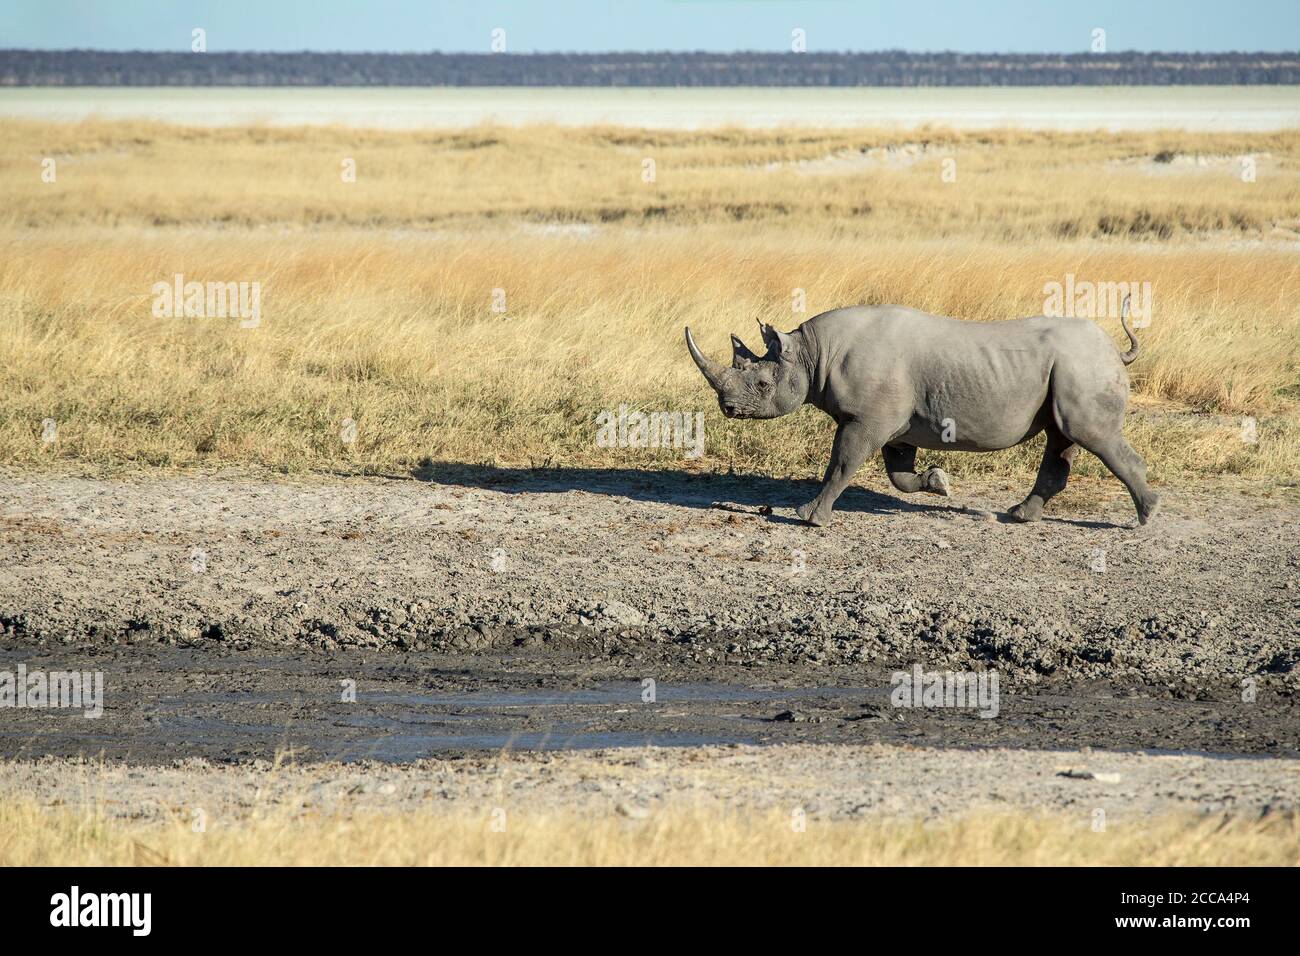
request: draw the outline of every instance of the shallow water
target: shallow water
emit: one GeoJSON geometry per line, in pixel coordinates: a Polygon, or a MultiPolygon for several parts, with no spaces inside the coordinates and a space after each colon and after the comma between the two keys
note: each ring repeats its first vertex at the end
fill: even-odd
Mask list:
{"type": "Polygon", "coordinates": [[[691,129],[724,125],[838,127],[877,126],[907,128],[930,125],[977,129],[1008,126],[1050,129],[1104,129],[1273,130],[1300,126],[1300,87],[1276,87],[812,88],[614,89],[570,88],[103,88],[0,88],[0,117],[61,120],[140,118],[194,125],[319,124],[392,128],[460,128],[487,122],[515,125],[546,122],[566,125],[611,124],[643,127],[691,129]]]}
{"type": "Polygon", "coordinates": [[[237,750],[242,742],[283,733],[293,747],[308,749],[314,756],[340,760],[410,761],[448,751],[483,750],[572,750],[642,746],[694,746],[766,742],[765,730],[772,723],[765,702],[825,698],[884,699],[886,688],[754,688],[713,683],[658,684],[653,703],[643,702],[640,682],[611,682],[570,691],[519,689],[434,694],[370,693],[361,694],[360,713],[341,703],[327,719],[320,713],[307,720],[287,718],[283,729],[266,722],[270,713],[290,714],[303,695],[292,693],[200,693],[162,699],[156,711],[158,729],[189,743],[222,742],[237,750]],[[713,713],[709,730],[632,728],[620,716],[648,706],[643,717],[658,708],[665,717],[679,717],[664,706],[675,704],[737,704],[734,713],[713,713]],[[234,717],[228,705],[240,705],[234,717]]]}
{"type": "Polygon", "coordinates": [[[1292,703],[1263,691],[1257,703],[1243,709],[1235,683],[1186,698],[1126,681],[1067,681],[1036,687],[1010,681],[1001,688],[998,719],[985,719],[975,707],[900,708],[890,705],[892,667],[700,659],[689,645],[646,643],[636,657],[603,655],[576,641],[580,634],[483,655],[351,650],[330,653],[223,647],[181,648],[147,644],[42,644],[0,641],[0,670],[95,671],[104,673],[102,717],[86,720],[81,707],[0,708],[0,756],[26,759],[48,755],[166,766],[187,758],[230,761],[291,759],[296,762],[376,760],[394,763],[482,750],[574,750],[645,745],[673,747],[713,744],[874,744],[954,748],[1150,750],[1281,756],[1300,755],[1300,736],[1292,703]],[[642,677],[655,674],[655,702],[642,702],[642,677]],[[350,680],[355,682],[356,700],[345,699],[350,680]]]}

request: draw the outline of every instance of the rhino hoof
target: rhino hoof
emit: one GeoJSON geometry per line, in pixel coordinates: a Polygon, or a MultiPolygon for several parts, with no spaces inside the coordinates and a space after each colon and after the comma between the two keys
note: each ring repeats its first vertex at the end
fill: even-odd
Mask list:
{"type": "Polygon", "coordinates": [[[1031,523],[1037,520],[1039,516],[1027,512],[1023,504],[1017,504],[1008,510],[1007,514],[1013,521],[1021,523],[1031,523]]]}
{"type": "Polygon", "coordinates": [[[817,511],[817,501],[812,501],[800,506],[795,510],[798,517],[811,525],[818,527],[823,527],[828,523],[827,519],[819,515],[817,511]]]}
{"type": "Polygon", "coordinates": [[[926,480],[926,489],[931,492],[946,497],[950,496],[950,489],[948,477],[942,469],[938,468],[933,468],[927,473],[926,480]]]}
{"type": "Polygon", "coordinates": [[[1151,493],[1149,500],[1145,503],[1145,508],[1139,511],[1138,520],[1138,526],[1144,526],[1158,513],[1160,506],[1160,500],[1158,495],[1151,493]]]}

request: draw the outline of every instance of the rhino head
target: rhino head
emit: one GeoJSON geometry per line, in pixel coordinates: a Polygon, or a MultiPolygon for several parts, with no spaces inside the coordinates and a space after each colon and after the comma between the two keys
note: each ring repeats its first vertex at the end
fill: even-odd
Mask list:
{"type": "Polygon", "coordinates": [[[717,393],[721,410],[729,418],[770,419],[795,411],[807,400],[809,381],[808,368],[802,357],[801,337],[780,332],[760,321],[759,326],[767,351],[762,357],[750,351],[739,337],[732,335],[733,357],[731,366],[727,367],[704,356],[695,344],[690,328],[686,327],[686,344],[692,358],[708,382],[717,393]]]}

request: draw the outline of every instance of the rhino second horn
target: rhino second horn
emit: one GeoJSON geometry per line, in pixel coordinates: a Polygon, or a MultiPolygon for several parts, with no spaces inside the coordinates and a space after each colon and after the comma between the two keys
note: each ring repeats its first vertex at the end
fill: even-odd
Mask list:
{"type": "Polygon", "coordinates": [[[727,368],[703,355],[695,344],[690,328],[686,327],[685,333],[687,346],[691,356],[710,385],[716,390],[721,390],[727,368]]]}

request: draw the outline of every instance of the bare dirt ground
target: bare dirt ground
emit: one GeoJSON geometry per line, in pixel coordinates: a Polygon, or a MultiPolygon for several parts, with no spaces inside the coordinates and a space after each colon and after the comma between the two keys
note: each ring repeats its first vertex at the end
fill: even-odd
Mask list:
{"type": "Polygon", "coordinates": [[[182,819],[201,809],[211,826],[231,825],[266,812],[353,815],[374,812],[452,809],[489,818],[494,810],[630,817],[695,810],[755,813],[802,810],[812,819],[843,819],[874,815],[944,821],[982,812],[1061,814],[1087,828],[1102,810],[1109,824],[1169,813],[1237,814],[1251,818],[1300,809],[1300,761],[1227,759],[1193,755],[1147,755],[1127,753],[931,749],[880,745],[719,746],[465,755],[398,765],[379,763],[273,765],[265,760],[223,765],[194,759],[148,768],[53,758],[0,762],[0,792],[22,794],[46,806],[96,806],[109,817],[154,822],[182,819]]]}
{"type": "Polygon", "coordinates": [[[103,671],[104,717],[41,709],[0,710],[1,787],[28,790],[29,774],[56,771],[41,791],[52,801],[84,775],[79,758],[104,759],[110,772],[138,776],[133,800],[176,774],[174,802],[203,781],[233,795],[287,753],[299,782],[331,800],[358,779],[417,796],[448,774],[475,801],[509,767],[515,785],[579,795],[598,768],[660,768],[630,790],[592,791],[593,797],[637,806],[699,785],[701,767],[751,762],[764,793],[743,798],[756,806],[796,797],[839,814],[910,807],[916,815],[998,803],[1061,809],[1101,783],[1056,775],[1062,767],[1105,763],[1121,780],[1101,789],[1134,813],[1170,806],[1257,811],[1295,807],[1300,749],[1300,561],[1297,550],[1300,504],[1290,492],[1165,488],[1162,514],[1147,528],[1128,528],[1132,506],[1118,485],[1030,527],[999,518],[1025,491],[1009,484],[955,487],[953,499],[903,498],[859,488],[846,493],[831,528],[811,529],[793,520],[791,506],[813,496],[811,482],[634,471],[528,471],[451,467],[403,479],[347,478],[272,481],[241,475],[101,480],[13,475],[0,484],[0,669],[103,671]],[[997,672],[1001,683],[997,717],[959,708],[892,707],[890,674],[920,667],[997,672]]]}

